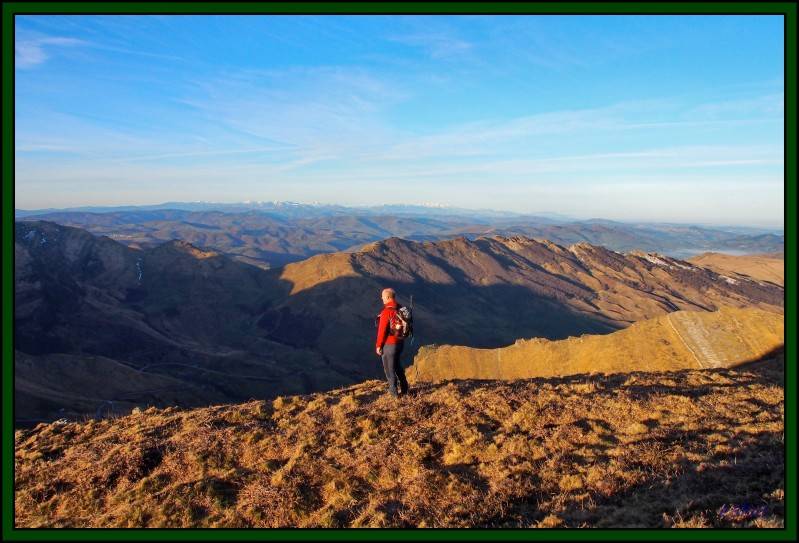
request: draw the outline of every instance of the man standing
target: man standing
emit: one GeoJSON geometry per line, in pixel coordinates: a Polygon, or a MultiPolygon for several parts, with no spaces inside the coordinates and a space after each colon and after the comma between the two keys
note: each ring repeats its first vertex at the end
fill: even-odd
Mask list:
{"type": "Polygon", "coordinates": [[[395,299],[395,291],[389,287],[382,291],[381,296],[384,306],[379,316],[376,346],[376,354],[381,356],[384,369],[388,382],[390,392],[394,398],[408,393],[408,384],[399,358],[402,351],[404,342],[402,338],[394,334],[390,324],[396,317],[398,305],[395,299]],[[399,384],[399,395],[397,389],[397,384],[399,384]]]}

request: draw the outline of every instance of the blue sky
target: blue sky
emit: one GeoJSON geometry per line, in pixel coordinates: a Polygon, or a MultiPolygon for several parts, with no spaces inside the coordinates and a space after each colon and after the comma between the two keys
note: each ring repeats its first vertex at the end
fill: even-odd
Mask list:
{"type": "Polygon", "coordinates": [[[196,16],[16,16],[15,71],[16,207],[24,209],[89,205],[153,204],[168,201],[285,200],[345,204],[428,203],[529,212],[556,212],[576,217],[783,226],[783,20],[777,16],[196,16]]]}

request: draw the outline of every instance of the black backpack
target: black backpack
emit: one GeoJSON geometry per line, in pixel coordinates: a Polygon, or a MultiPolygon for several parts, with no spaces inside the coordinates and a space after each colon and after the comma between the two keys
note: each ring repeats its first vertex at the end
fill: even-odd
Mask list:
{"type": "MultiPolygon", "coordinates": [[[[388,323],[389,334],[400,339],[404,339],[413,335],[413,318],[411,309],[404,306],[398,305],[396,310],[392,313],[388,323]]],[[[379,327],[379,321],[382,311],[375,318],[375,327],[379,327]]]]}
{"type": "Polygon", "coordinates": [[[389,320],[389,333],[400,339],[405,339],[413,334],[413,319],[411,309],[407,307],[398,305],[397,309],[389,320]]]}

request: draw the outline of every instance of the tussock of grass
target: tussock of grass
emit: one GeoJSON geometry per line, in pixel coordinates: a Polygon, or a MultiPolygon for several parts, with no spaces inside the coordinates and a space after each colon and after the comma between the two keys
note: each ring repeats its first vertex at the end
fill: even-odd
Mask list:
{"type": "Polygon", "coordinates": [[[15,433],[16,526],[279,527],[381,526],[386,527],[580,527],[781,527],[784,513],[782,358],[747,368],[544,378],[515,381],[457,381],[417,386],[415,395],[398,402],[385,394],[385,383],[374,381],[326,393],[189,410],[149,409],[116,419],[40,426],[15,433]]]}

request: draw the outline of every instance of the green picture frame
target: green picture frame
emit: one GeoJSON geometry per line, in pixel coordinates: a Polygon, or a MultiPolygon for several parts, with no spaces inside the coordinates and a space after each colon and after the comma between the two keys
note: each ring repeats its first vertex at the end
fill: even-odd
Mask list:
{"type": "Polygon", "coordinates": [[[784,541],[797,539],[796,510],[796,236],[797,231],[796,158],[796,4],[791,2],[477,2],[367,2],[287,2],[269,3],[247,2],[4,2],[2,8],[2,83],[3,87],[2,188],[3,199],[2,258],[3,339],[2,356],[2,528],[4,540],[120,540],[154,539],[182,541],[238,540],[402,540],[413,539],[436,540],[650,540],[654,541],[684,539],[714,541],[761,540],[784,541]],[[785,155],[784,159],[785,231],[786,356],[785,381],[785,529],[728,529],[708,530],[614,529],[592,530],[555,529],[534,530],[436,529],[411,530],[287,529],[21,529],[14,527],[14,421],[13,417],[14,371],[13,331],[14,271],[13,267],[14,191],[14,16],[22,14],[476,14],[725,14],[776,14],[784,17],[785,52],[785,155]]]}

